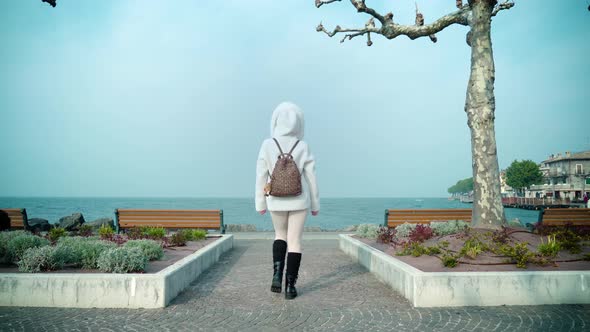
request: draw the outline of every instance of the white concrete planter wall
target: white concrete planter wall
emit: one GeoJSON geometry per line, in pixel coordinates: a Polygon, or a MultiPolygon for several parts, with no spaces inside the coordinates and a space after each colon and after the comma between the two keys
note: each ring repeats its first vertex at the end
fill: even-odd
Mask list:
{"type": "Polygon", "coordinates": [[[355,260],[407,299],[416,307],[488,306],[511,305],[572,304],[590,304],[590,271],[551,271],[493,272],[423,272],[401,261],[367,245],[349,235],[340,234],[340,248],[355,260]]]}
{"type": "Polygon", "coordinates": [[[182,259],[158,273],[150,274],[68,273],[29,274],[21,273],[0,273],[0,306],[64,307],[87,308],[159,308],[167,306],[170,302],[204,271],[219,260],[220,255],[233,248],[233,235],[223,235],[221,238],[209,244],[195,253],[182,259]]]}

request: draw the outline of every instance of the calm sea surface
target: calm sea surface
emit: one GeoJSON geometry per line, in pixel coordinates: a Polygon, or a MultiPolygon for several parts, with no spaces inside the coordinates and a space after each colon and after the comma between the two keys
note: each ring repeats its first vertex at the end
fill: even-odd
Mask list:
{"type": "MultiPolygon", "coordinates": [[[[258,230],[271,230],[272,226],[269,214],[261,216],[255,212],[253,199],[243,198],[20,198],[0,197],[0,208],[27,208],[28,218],[44,218],[54,223],[64,216],[79,212],[83,214],[87,222],[103,217],[109,217],[114,219],[114,209],[119,208],[173,209],[224,209],[224,220],[226,224],[254,224],[258,230]]],[[[384,209],[423,208],[470,208],[472,204],[467,204],[456,201],[450,201],[446,198],[322,198],[320,215],[316,217],[309,216],[305,226],[318,226],[325,230],[340,229],[350,225],[365,223],[383,223],[384,209]]],[[[533,211],[514,209],[506,209],[506,215],[509,220],[517,218],[523,223],[537,221],[538,211],[533,211]]]]}

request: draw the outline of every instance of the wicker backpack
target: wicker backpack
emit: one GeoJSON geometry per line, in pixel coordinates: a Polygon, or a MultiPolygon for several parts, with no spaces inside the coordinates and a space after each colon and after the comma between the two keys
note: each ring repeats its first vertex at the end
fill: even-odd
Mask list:
{"type": "Polygon", "coordinates": [[[272,172],[271,177],[270,188],[267,195],[270,195],[278,197],[286,197],[297,196],[302,193],[301,175],[292,155],[293,151],[299,142],[299,140],[294,144],[289,153],[284,153],[277,140],[273,138],[280,152],[280,154],[272,172]]]}

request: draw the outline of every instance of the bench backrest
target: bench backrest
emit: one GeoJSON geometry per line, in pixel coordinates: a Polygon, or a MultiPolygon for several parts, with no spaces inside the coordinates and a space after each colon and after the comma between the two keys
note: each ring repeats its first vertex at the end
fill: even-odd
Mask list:
{"type": "Polygon", "coordinates": [[[554,209],[546,209],[540,212],[539,217],[541,224],[551,226],[557,226],[569,224],[576,225],[590,225],[590,208],[556,208],[554,209]]]}
{"type": "Polygon", "coordinates": [[[466,222],[471,222],[472,218],[472,209],[393,209],[385,210],[385,217],[384,226],[393,227],[406,223],[424,224],[428,224],[433,221],[462,220],[466,222]]]}
{"type": "Polygon", "coordinates": [[[0,208],[0,211],[4,211],[8,216],[10,219],[10,228],[13,229],[24,229],[27,224],[27,216],[26,209],[16,208],[0,208]]]}
{"type": "Polygon", "coordinates": [[[117,209],[115,212],[118,229],[137,227],[144,226],[170,228],[191,228],[214,229],[218,229],[223,233],[226,231],[223,223],[223,210],[158,210],[136,209],[117,209]]]}

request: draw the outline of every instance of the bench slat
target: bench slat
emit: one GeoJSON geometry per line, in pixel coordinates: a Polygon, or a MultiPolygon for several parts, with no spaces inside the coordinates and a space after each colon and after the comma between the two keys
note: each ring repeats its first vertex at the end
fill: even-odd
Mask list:
{"type": "Polygon", "coordinates": [[[191,228],[220,229],[224,234],[225,230],[223,223],[223,214],[222,210],[181,210],[159,209],[116,209],[117,222],[119,229],[138,227],[144,226],[170,228],[191,228]]]}
{"type": "Polygon", "coordinates": [[[10,228],[13,229],[25,229],[26,211],[25,209],[15,208],[0,208],[0,211],[4,211],[8,216],[10,219],[10,228]]]}
{"type": "Polygon", "coordinates": [[[557,208],[553,209],[546,209],[542,211],[540,218],[541,224],[551,226],[560,226],[568,224],[577,225],[590,225],[590,209],[586,208],[557,208]]]}
{"type": "Polygon", "coordinates": [[[470,209],[402,209],[400,210],[392,209],[387,210],[386,223],[388,227],[394,227],[407,222],[415,224],[429,224],[434,221],[462,220],[467,222],[471,222],[472,210],[470,209]]]}

